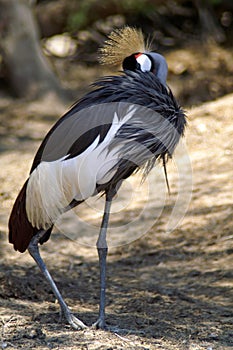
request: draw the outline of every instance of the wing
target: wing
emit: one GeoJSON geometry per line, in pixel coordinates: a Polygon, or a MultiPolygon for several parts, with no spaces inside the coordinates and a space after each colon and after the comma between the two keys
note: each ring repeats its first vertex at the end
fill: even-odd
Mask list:
{"type": "Polygon", "coordinates": [[[117,104],[103,113],[103,104],[122,102],[130,104],[135,104],[147,108],[160,114],[166,119],[174,125],[179,135],[183,135],[185,124],[185,115],[178,105],[171,92],[163,86],[155,76],[149,72],[133,72],[127,71],[123,75],[106,77],[93,84],[94,90],[88,93],[69,110],[52,128],[46,136],[38,150],[32,165],[31,172],[36,168],[41,161],[53,161],[68,155],[72,157],[80,154],[93,143],[95,139],[99,136],[99,142],[102,142],[110,128],[114,117],[114,107],[117,111],[117,104]]]}

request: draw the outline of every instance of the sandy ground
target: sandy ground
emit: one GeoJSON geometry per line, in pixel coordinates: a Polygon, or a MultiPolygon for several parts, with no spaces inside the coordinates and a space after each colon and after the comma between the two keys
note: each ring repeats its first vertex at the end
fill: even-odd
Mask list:
{"type": "MultiPolygon", "coordinates": [[[[110,331],[95,330],[91,328],[81,331],[74,331],[59,316],[59,306],[37,267],[29,255],[15,252],[7,240],[7,220],[14,200],[28,173],[34,154],[45,133],[66,107],[59,105],[50,95],[44,101],[34,102],[12,101],[7,98],[0,98],[1,121],[0,162],[1,168],[0,179],[1,183],[0,194],[1,211],[0,218],[0,343],[1,349],[151,349],[208,350],[233,348],[233,274],[232,270],[233,256],[233,166],[233,125],[232,121],[233,93],[212,102],[202,104],[194,108],[187,108],[188,126],[184,143],[179,146],[173,161],[168,168],[172,193],[170,197],[166,194],[163,174],[160,168],[154,171],[140,189],[138,177],[133,178],[125,184],[114,204],[109,237],[111,247],[109,252],[107,278],[107,321],[110,331]]],[[[68,305],[89,326],[97,319],[99,275],[97,254],[94,246],[100,219],[103,200],[92,200],[76,211],[72,218],[66,216],[59,224],[48,243],[41,248],[42,254],[68,305]]]]}

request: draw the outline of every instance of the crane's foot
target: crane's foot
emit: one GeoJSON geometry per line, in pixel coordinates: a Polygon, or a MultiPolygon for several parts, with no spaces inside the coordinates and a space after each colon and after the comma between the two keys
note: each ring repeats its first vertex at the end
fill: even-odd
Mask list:
{"type": "Polygon", "coordinates": [[[66,310],[65,314],[64,312],[65,317],[68,322],[72,327],[73,328],[77,330],[82,330],[88,327],[80,320],[76,317],[69,311],[66,310]]]}
{"type": "Polygon", "coordinates": [[[97,321],[93,324],[92,325],[93,328],[98,329],[107,330],[108,328],[107,326],[104,318],[99,317],[97,321]]]}

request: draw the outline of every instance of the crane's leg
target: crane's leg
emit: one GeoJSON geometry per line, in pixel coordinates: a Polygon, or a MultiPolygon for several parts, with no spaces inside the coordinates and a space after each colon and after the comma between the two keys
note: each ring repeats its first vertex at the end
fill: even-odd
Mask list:
{"type": "Polygon", "coordinates": [[[61,311],[64,315],[70,325],[75,329],[82,329],[86,328],[86,325],[80,320],[73,315],[64,301],[59,291],[48,270],[40,254],[38,244],[40,239],[42,238],[46,231],[42,230],[40,230],[31,240],[31,241],[28,247],[28,250],[30,254],[36,262],[40,269],[42,273],[50,285],[54,294],[56,297],[60,305],[61,309],[61,311]]]}
{"type": "Polygon", "coordinates": [[[98,319],[93,325],[93,327],[95,327],[99,329],[106,329],[105,316],[105,302],[106,280],[106,261],[108,249],[107,244],[106,236],[109,219],[111,205],[113,196],[109,195],[106,195],[106,199],[104,213],[101,225],[101,227],[99,235],[97,242],[97,247],[99,259],[100,273],[100,294],[99,315],[98,319]]]}

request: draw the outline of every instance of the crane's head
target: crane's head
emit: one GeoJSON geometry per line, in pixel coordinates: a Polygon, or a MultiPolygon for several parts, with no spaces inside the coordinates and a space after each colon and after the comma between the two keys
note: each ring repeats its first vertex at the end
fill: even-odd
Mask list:
{"type": "Polygon", "coordinates": [[[122,29],[113,31],[109,36],[109,39],[105,43],[105,44],[100,50],[100,62],[104,64],[117,66],[122,65],[123,70],[128,70],[135,71],[139,70],[143,72],[149,71],[154,73],[158,78],[162,84],[166,85],[167,74],[168,70],[167,63],[164,57],[157,53],[151,52],[149,47],[145,44],[142,32],[134,28],[129,27],[125,27],[122,29]]]}
{"type": "Polygon", "coordinates": [[[151,53],[140,53],[140,52],[131,55],[125,58],[122,64],[123,70],[129,70],[133,71],[140,70],[143,72],[150,71],[152,72],[158,77],[162,84],[166,85],[167,73],[168,70],[167,65],[165,58],[161,55],[157,53],[149,52],[151,53]]]}

